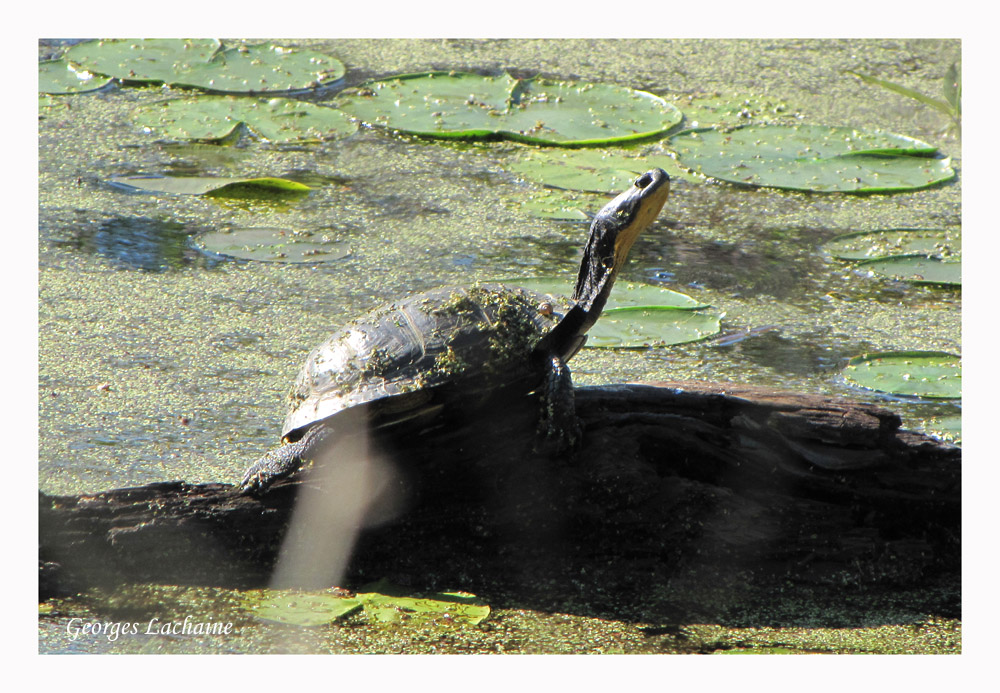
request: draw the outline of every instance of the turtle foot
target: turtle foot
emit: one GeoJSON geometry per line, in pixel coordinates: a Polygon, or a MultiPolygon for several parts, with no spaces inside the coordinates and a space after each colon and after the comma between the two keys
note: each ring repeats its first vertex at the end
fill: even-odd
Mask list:
{"type": "Polygon", "coordinates": [[[302,467],[304,463],[311,461],[329,434],[329,430],[323,426],[313,426],[299,441],[285,444],[268,452],[248,468],[244,474],[239,486],[241,493],[251,495],[262,495],[276,482],[291,475],[302,467]]]}
{"type": "Polygon", "coordinates": [[[301,466],[301,458],[294,451],[288,450],[288,444],[267,453],[246,470],[239,485],[240,493],[247,495],[263,495],[275,482],[292,474],[301,466]]]}
{"type": "Polygon", "coordinates": [[[539,451],[552,455],[561,455],[575,450],[582,440],[583,431],[581,423],[575,413],[575,400],[573,386],[568,367],[558,357],[553,357],[551,370],[541,397],[541,413],[539,427],[542,438],[538,447],[539,451]]]}

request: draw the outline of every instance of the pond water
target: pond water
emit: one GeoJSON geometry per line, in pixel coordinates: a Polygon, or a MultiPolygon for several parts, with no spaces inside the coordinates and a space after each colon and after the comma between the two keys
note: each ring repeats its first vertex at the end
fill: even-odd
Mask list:
{"type": "MultiPolygon", "coordinates": [[[[44,492],[68,494],[182,478],[191,482],[230,481],[279,439],[285,396],[307,352],[343,322],[405,292],[503,277],[563,274],[572,282],[588,224],[532,218],[519,207],[519,196],[537,187],[508,171],[522,144],[442,143],[368,130],[335,142],[285,147],[249,141],[228,147],[159,142],[132,122],[133,109],[164,97],[165,88],[128,88],[54,99],[39,119],[39,485],[44,492]],[[196,234],[236,227],[276,227],[324,231],[350,250],[336,261],[312,265],[234,261],[204,256],[190,242],[196,234]],[[107,184],[110,177],[136,174],[284,176],[313,186],[306,198],[278,201],[133,194],[107,184]]],[[[842,70],[863,69],[937,97],[947,67],[960,59],[960,42],[939,40],[569,41],[288,41],[336,56],[347,65],[348,86],[374,76],[436,69],[531,74],[620,84],[666,95],[714,91],[766,98],[805,122],[886,130],[922,139],[952,156],[958,179],[926,190],[886,195],[810,194],[676,180],[659,221],[639,239],[621,279],[650,282],[683,292],[724,312],[723,332],[751,331],[744,339],[699,342],[667,348],[622,351],[584,350],[572,362],[576,384],[688,379],[750,383],[884,402],[901,413],[906,427],[934,429],[937,421],[960,415],[960,403],[894,399],[851,387],[838,374],[849,357],[869,351],[922,349],[961,353],[961,289],[904,284],[866,276],[822,253],[819,245],[839,234],[861,230],[906,227],[958,228],[961,223],[961,139],[945,117],[912,100],[860,83],[842,70]]],[[[42,45],[40,55],[58,53],[59,46],[42,45]]]]}

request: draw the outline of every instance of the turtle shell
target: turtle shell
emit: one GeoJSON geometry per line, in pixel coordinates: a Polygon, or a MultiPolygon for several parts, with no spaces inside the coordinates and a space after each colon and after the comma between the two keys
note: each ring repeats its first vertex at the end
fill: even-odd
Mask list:
{"type": "Polygon", "coordinates": [[[529,393],[544,380],[546,362],[531,356],[541,337],[559,322],[560,314],[540,307],[553,298],[521,288],[497,284],[483,284],[470,287],[451,287],[417,295],[388,304],[346,325],[311,352],[289,396],[289,407],[281,435],[293,439],[311,425],[351,407],[388,399],[401,406],[382,409],[408,409],[407,400],[423,401],[416,395],[447,384],[469,393],[515,384],[529,393]]]}

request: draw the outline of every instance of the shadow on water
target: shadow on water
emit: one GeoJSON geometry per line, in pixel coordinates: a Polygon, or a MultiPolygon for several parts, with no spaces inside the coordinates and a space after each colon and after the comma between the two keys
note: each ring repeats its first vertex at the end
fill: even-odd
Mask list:
{"type": "Polygon", "coordinates": [[[208,268],[216,266],[220,261],[207,257],[190,246],[190,238],[202,230],[176,222],[144,217],[130,217],[114,216],[101,219],[70,224],[54,222],[48,227],[42,229],[43,236],[48,238],[52,246],[100,256],[121,269],[160,272],[194,266],[208,268]]]}

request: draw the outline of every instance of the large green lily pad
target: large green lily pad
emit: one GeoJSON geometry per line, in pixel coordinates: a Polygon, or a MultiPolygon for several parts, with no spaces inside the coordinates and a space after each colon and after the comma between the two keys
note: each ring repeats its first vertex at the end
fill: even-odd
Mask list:
{"type": "Polygon", "coordinates": [[[89,41],[74,45],[64,54],[64,59],[82,69],[126,81],[171,83],[180,74],[188,72],[208,62],[221,48],[221,43],[215,39],[113,39],[89,41]]]}
{"type": "MultiPolygon", "coordinates": [[[[600,348],[634,348],[671,345],[701,340],[720,332],[722,313],[700,310],[709,307],[688,296],[668,289],[644,284],[621,282],[616,284],[600,319],[589,331],[585,347],[600,348]]],[[[571,282],[563,278],[533,278],[529,279],[515,279],[508,282],[552,297],[558,311],[571,305],[570,295],[573,289],[571,282]]]]}
{"type": "MultiPolygon", "coordinates": [[[[710,307],[684,294],[658,286],[629,282],[616,282],[605,308],[605,312],[618,309],[639,307],[654,310],[660,309],[675,310],[695,310],[710,307]]],[[[550,277],[517,279],[507,282],[542,294],[546,294],[556,299],[558,303],[569,303],[574,287],[572,282],[562,278],[550,277]]]]}
{"type": "Polygon", "coordinates": [[[329,230],[303,231],[270,227],[260,227],[211,232],[199,236],[194,242],[199,249],[206,253],[257,261],[291,263],[309,263],[326,262],[346,258],[352,253],[348,243],[338,240],[329,230]]]}
{"type": "Polygon", "coordinates": [[[898,395],[932,398],[961,398],[961,358],[953,354],[930,351],[908,351],[904,352],[887,352],[867,354],[852,358],[842,373],[847,381],[860,387],[898,395]]]}
{"type": "Polygon", "coordinates": [[[552,81],[539,78],[520,80],[507,75],[489,76],[452,72],[430,72],[400,75],[367,83],[338,97],[337,107],[369,124],[429,137],[478,139],[500,137],[538,144],[572,146],[600,145],[646,138],[664,133],[682,121],[680,111],[659,96],[615,85],[552,81]]]}
{"type": "Polygon", "coordinates": [[[674,179],[700,180],[678,166],[677,161],[665,153],[639,154],[616,153],[598,149],[569,150],[565,149],[536,149],[523,152],[509,167],[511,171],[528,180],[547,186],[560,189],[610,194],[615,194],[628,188],[637,176],[654,167],[662,168],[674,179]]]}
{"type": "Polygon", "coordinates": [[[835,258],[846,260],[867,260],[904,255],[921,255],[937,257],[942,259],[957,258],[961,256],[961,233],[959,229],[929,229],[901,228],[859,232],[841,235],[824,244],[823,248],[835,258]]]}
{"type": "Polygon", "coordinates": [[[66,52],[65,59],[86,70],[127,81],[156,82],[228,93],[275,93],[313,88],[341,79],[345,71],[343,64],[334,58],[309,50],[291,49],[271,44],[241,45],[225,48],[216,39],[113,39],[87,42],[75,45],[66,52]]]}
{"type": "Polygon", "coordinates": [[[857,263],[856,268],[890,279],[923,284],[962,285],[961,273],[962,265],[959,258],[944,259],[922,255],[906,255],[875,259],[857,263]]]}
{"type": "Polygon", "coordinates": [[[47,94],[67,94],[82,93],[101,89],[111,82],[111,78],[94,74],[85,70],[76,70],[67,62],[63,60],[40,61],[38,65],[39,82],[38,91],[47,94]]]}
{"type": "Polygon", "coordinates": [[[566,221],[586,221],[591,218],[585,210],[591,206],[599,208],[603,198],[596,204],[592,205],[572,193],[547,189],[536,189],[525,193],[512,201],[512,205],[516,207],[518,211],[536,217],[566,221]]]}
{"type": "Polygon", "coordinates": [[[196,195],[217,194],[226,192],[230,193],[255,189],[272,194],[301,194],[311,190],[307,185],[286,179],[270,177],[248,178],[198,176],[186,177],[162,176],[127,176],[109,179],[114,186],[136,191],[160,193],[196,195]]]}
{"type": "Polygon", "coordinates": [[[608,348],[623,349],[649,347],[660,347],[702,340],[720,332],[722,313],[685,310],[667,310],[648,307],[620,308],[604,312],[599,321],[588,331],[586,346],[596,348],[608,348]]]}
{"type": "Polygon", "coordinates": [[[796,117],[796,112],[783,103],[774,101],[764,96],[747,94],[738,95],[715,92],[711,93],[695,93],[672,97],[671,101],[683,112],[685,127],[697,128],[708,127],[734,127],[752,122],[788,122],[796,117]]]}
{"type": "Polygon", "coordinates": [[[776,125],[748,126],[726,131],[712,129],[687,131],[671,137],[669,142],[682,163],[708,176],[738,184],[820,192],[884,192],[924,188],[955,177],[948,157],[938,158],[936,149],[918,140],[898,134],[805,124],[792,126],[776,125]]]}
{"type": "Polygon", "coordinates": [[[229,138],[237,128],[244,125],[269,141],[280,143],[323,140],[345,137],[357,131],[357,126],[344,112],[303,101],[277,97],[265,101],[261,100],[223,96],[206,96],[195,99],[175,99],[141,106],[134,112],[136,122],[151,132],[168,139],[211,141],[229,138]]]}

